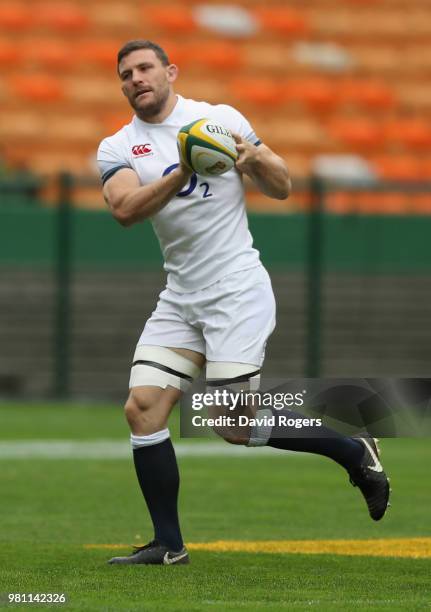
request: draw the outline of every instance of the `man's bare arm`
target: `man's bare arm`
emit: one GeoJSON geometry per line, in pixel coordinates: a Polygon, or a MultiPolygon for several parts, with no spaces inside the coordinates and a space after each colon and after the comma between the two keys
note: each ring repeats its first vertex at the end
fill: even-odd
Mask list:
{"type": "Polygon", "coordinates": [[[253,182],[263,194],[276,199],[287,199],[291,192],[292,186],[289,171],[287,166],[283,159],[274,153],[270,148],[263,144],[256,146],[254,145],[237,134],[232,134],[237,144],[237,149],[239,156],[235,167],[241,172],[250,177],[253,182]]]}
{"type": "Polygon", "coordinates": [[[115,219],[122,225],[127,227],[151,217],[168,204],[171,199],[179,192],[189,180],[192,172],[182,165],[167,175],[144,186],[140,185],[138,176],[133,169],[124,168],[117,171],[104,185],[103,195],[115,219]]]}

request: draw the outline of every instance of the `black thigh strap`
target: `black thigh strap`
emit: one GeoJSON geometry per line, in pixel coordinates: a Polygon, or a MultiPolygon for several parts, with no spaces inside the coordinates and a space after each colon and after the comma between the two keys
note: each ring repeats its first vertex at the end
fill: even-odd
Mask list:
{"type": "Polygon", "coordinates": [[[193,377],[190,376],[166,366],[159,363],[147,360],[138,360],[132,363],[132,367],[139,365],[145,365],[156,368],[163,371],[168,373],[179,377],[189,381],[193,383],[193,377]]]}
{"type": "Polygon", "coordinates": [[[260,369],[253,372],[238,376],[234,378],[206,380],[206,386],[227,386],[230,384],[248,381],[250,378],[260,374],[260,369]]]}

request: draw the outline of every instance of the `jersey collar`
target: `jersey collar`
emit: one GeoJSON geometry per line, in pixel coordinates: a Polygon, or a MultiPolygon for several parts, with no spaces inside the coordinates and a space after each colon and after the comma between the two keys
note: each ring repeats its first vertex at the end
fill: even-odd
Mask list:
{"type": "Polygon", "coordinates": [[[148,128],[160,126],[165,126],[170,124],[174,122],[182,111],[184,104],[184,99],[180,94],[176,94],[177,101],[171,113],[167,116],[163,122],[159,123],[149,123],[142,120],[135,115],[134,118],[134,122],[141,124],[148,128]]]}

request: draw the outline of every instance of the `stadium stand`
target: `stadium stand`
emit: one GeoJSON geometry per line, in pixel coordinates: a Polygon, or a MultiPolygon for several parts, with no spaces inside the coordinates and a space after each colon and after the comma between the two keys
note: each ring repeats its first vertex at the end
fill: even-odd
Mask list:
{"type": "MultiPolygon", "coordinates": [[[[241,0],[234,5],[242,9],[234,18],[249,18],[243,29],[219,31],[202,18],[202,6],[211,6],[213,16],[219,5],[189,0],[168,3],[106,0],[73,0],[56,2],[7,2],[0,7],[0,99],[7,115],[13,112],[16,121],[0,128],[6,158],[15,160],[46,116],[54,111],[75,127],[69,138],[59,119],[50,125],[45,138],[35,143],[30,163],[32,170],[53,173],[72,159],[71,168],[82,173],[94,172],[92,161],[98,142],[129,118],[115,75],[115,53],[124,40],[143,36],[162,42],[173,59],[183,68],[178,86],[181,95],[234,104],[247,114],[264,141],[272,144],[288,157],[293,175],[308,174],[315,156],[321,153],[359,154],[376,164],[379,177],[403,179],[430,178],[430,164],[419,163],[431,146],[431,89],[427,79],[431,65],[431,6],[424,0],[416,0],[413,7],[407,0],[349,0],[341,5],[333,0],[291,0],[288,4],[278,1],[241,0]]],[[[95,205],[102,205],[100,195],[95,196],[95,205]]]]}

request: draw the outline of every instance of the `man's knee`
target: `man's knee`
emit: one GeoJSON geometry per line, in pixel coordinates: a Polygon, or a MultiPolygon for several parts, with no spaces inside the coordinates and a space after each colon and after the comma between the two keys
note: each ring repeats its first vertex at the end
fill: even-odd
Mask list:
{"type": "Polygon", "coordinates": [[[124,408],[126,418],[133,433],[142,433],[149,434],[158,431],[166,426],[167,419],[172,408],[175,404],[177,400],[176,395],[157,388],[132,388],[124,408]]]}
{"type": "Polygon", "coordinates": [[[201,367],[187,357],[165,347],[138,345],[134,355],[129,385],[131,389],[125,408],[126,417],[133,434],[140,433],[144,435],[153,433],[166,426],[167,420],[172,409],[179,399],[183,391],[198,374],[201,367]]]}
{"type": "Polygon", "coordinates": [[[149,407],[145,407],[135,398],[132,389],[124,406],[124,410],[126,419],[131,426],[139,420],[141,416],[149,407]]]}

